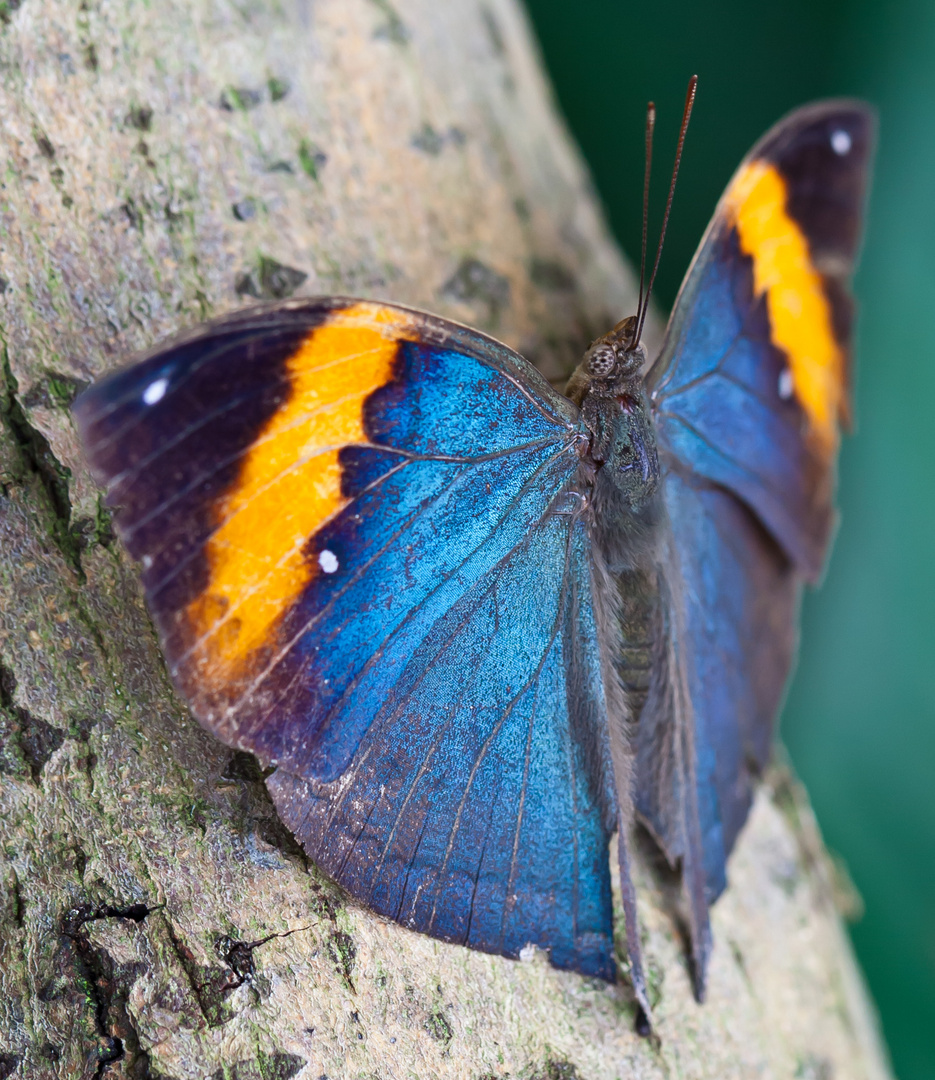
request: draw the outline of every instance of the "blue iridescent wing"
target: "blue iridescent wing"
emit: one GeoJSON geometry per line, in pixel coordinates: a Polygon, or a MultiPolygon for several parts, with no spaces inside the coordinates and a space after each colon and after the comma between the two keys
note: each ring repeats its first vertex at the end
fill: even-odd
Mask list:
{"type": "Polygon", "coordinates": [[[548,948],[555,965],[614,979],[607,842],[618,812],[607,763],[604,696],[594,622],[588,534],[566,497],[579,468],[582,433],[575,408],[512,351],[463,327],[394,306],[330,299],[242,312],[171,344],[87,391],[75,408],[91,464],[108,488],[120,535],[143,566],[143,581],[175,682],[201,722],[227,742],[278,768],[268,783],[283,817],[326,871],[373,909],[436,937],[515,957],[526,942],[548,948]]]}
{"type": "Polygon", "coordinates": [[[773,724],[793,657],[797,601],[801,583],[820,576],[834,520],[833,492],[840,421],[848,419],[851,307],[847,287],[858,245],[873,136],[873,117],[861,103],[829,102],[796,111],[771,130],[743,162],[721,201],[677,301],[664,345],[649,378],[665,475],[665,498],[671,529],[661,591],[666,648],[639,726],[637,808],[672,860],[682,859],[693,910],[696,970],[701,988],[708,947],[707,906],[725,886],[725,862],[751,804],[753,779],[767,762],[773,724]]]}
{"type": "Polygon", "coordinates": [[[587,755],[602,737],[599,662],[580,622],[591,614],[587,533],[567,516],[552,514],[531,531],[504,541],[494,560],[434,612],[389,636],[380,663],[399,657],[399,674],[388,688],[375,682],[364,698],[373,718],[348,767],[334,780],[301,779],[291,770],[278,770],[270,784],[281,813],[318,865],[376,911],[412,928],[480,950],[516,956],[527,942],[548,948],[554,965],[614,979],[607,846],[614,819],[613,799],[587,755]]]}
{"type": "Polygon", "coordinates": [[[713,902],[726,885],[725,863],[750,808],[754,782],[769,758],[773,725],[794,654],[795,630],[801,579],[780,548],[747,507],[723,488],[672,471],[666,476],[665,497],[671,528],[665,586],[660,591],[670,652],[659,659],[648,702],[639,720],[636,806],[672,860],[689,858],[689,844],[697,844],[694,865],[702,875],[693,885],[702,905],[713,902]]]}
{"type": "Polygon", "coordinates": [[[873,143],[873,116],[863,104],[834,101],[797,110],[768,133],[741,165],[724,194],[679,295],[662,351],[649,376],[660,440],[679,465],[732,491],[756,513],[808,581],[820,576],[833,522],[834,469],[841,421],[848,416],[852,304],[847,290],[860,236],[865,189],[873,143]]]}

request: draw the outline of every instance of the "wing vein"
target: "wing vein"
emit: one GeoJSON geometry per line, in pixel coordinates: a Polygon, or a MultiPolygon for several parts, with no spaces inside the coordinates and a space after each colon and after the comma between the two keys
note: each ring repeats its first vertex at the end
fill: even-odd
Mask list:
{"type": "MultiPolygon", "coordinates": [[[[524,763],[524,773],[520,793],[520,797],[504,906],[501,918],[501,927],[500,942],[502,950],[506,929],[506,915],[512,899],[519,848],[519,840],[525,805],[533,729],[538,705],[538,685],[531,712],[524,763]]],[[[544,650],[535,674],[539,675],[558,635],[561,623],[565,616],[568,585],[568,574],[573,530],[569,529],[566,541],[566,555],[560,595],[550,641],[544,650]]]]}
{"type": "MultiPolygon", "coordinates": [[[[530,487],[534,479],[565,452],[566,447],[538,466],[517,494],[509,503],[495,525],[489,530],[487,535],[454,567],[444,576],[416,607],[409,611],[397,627],[390,631],[352,682],[345,689],[329,711],[328,716],[333,716],[338,707],[346,698],[347,694],[355,688],[367,672],[382,656],[388,641],[406,627],[428,600],[436,594],[477,552],[503,522],[519,499],[530,487]]],[[[273,659],[245,692],[240,702],[229,710],[229,715],[235,715],[244,705],[260,684],[283,659],[301,638],[305,636],[318,620],[324,616],[338,598],[334,597],[325,608],[313,615],[273,659]]],[[[301,673],[297,673],[267,710],[265,716],[274,708],[278,700],[291,689],[301,673]]],[[[371,561],[370,566],[405,531],[401,529],[371,561]]],[[[431,501],[436,502],[447,492],[447,488],[431,501]]],[[[454,480],[458,480],[466,474],[462,472],[454,480]]]]}

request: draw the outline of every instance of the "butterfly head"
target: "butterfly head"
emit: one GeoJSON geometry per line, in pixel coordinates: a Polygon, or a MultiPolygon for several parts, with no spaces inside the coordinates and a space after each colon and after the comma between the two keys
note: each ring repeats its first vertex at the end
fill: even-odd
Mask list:
{"type": "Polygon", "coordinates": [[[594,341],[585,353],[583,360],[572,376],[566,389],[566,395],[580,405],[587,394],[611,398],[636,392],[641,381],[646,359],[645,348],[640,344],[634,342],[637,326],[637,316],[630,316],[619,323],[608,333],[594,341]]]}
{"type": "Polygon", "coordinates": [[[645,364],[646,356],[644,347],[634,340],[637,332],[637,316],[630,316],[617,324],[612,331],[598,339],[589,347],[584,358],[584,368],[591,378],[593,389],[606,387],[614,392],[624,384],[631,384],[639,378],[645,364]]]}

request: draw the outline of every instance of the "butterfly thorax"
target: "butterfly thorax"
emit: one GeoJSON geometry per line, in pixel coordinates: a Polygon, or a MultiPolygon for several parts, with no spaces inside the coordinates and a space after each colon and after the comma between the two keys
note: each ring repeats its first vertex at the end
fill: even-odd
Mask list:
{"type": "Polygon", "coordinates": [[[585,457],[596,528],[611,569],[627,569],[640,561],[636,549],[645,549],[661,519],[659,489],[660,475],[655,432],[643,378],[646,356],[643,346],[632,342],[636,318],[630,317],[591,345],[569,382],[565,393],[580,407],[581,420],[591,435],[585,457]]]}

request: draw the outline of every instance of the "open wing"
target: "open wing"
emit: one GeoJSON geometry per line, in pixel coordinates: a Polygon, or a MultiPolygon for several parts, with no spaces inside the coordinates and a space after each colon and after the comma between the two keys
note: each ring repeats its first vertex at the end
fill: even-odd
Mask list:
{"type": "Polygon", "coordinates": [[[682,858],[692,902],[699,986],[702,990],[708,938],[707,906],[725,887],[725,862],[750,806],[753,778],[767,761],[774,719],[794,654],[795,619],[800,583],[820,576],[834,522],[833,495],[840,422],[848,418],[852,302],[846,289],[857,251],[873,136],[873,118],[865,105],[834,100],[802,109],[780,122],[747,156],[725,192],[677,301],[663,348],[649,376],[665,478],[665,498],[672,530],[664,568],[665,678],[657,679],[639,726],[637,808],[673,860],[682,858]]]}
{"type": "Polygon", "coordinates": [[[280,768],[270,785],[283,817],[322,868],[372,908],[412,928],[485,951],[516,956],[527,942],[549,949],[553,964],[612,980],[614,975],[607,845],[615,814],[613,797],[592,757],[604,730],[599,666],[590,644],[582,638],[581,612],[592,611],[585,530],[566,516],[551,515],[474,581],[445,612],[431,618],[431,633],[399,631],[387,644],[400,657],[399,676],[372,699],[373,720],[347,769],[333,782],[302,778],[280,768]]]}
{"type": "Polygon", "coordinates": [[[75,409],[90,460],[107,487],[124,543],[143,564],[143,581],[176,684],[207,728],[278,768],[268,784],[281,814],[323,868],[371,908],[436,937],[515,957],[529,941],[550,950],[553,964],[614,979],[607,841],[617,814],[605,753],[606,721],[593,618],[588,535],[566,496],[580,466],[578,412],[515,353],[465,328],[395,306],[330,299],[247,310],[180,339],[87,391],[75,409]]]}

